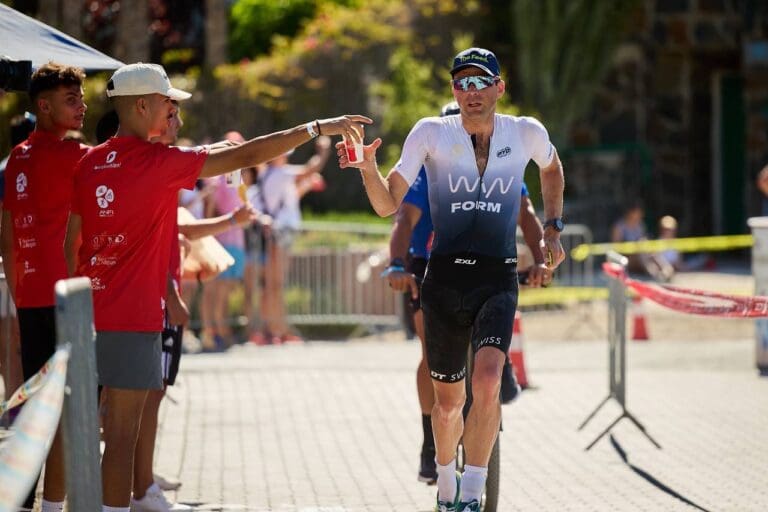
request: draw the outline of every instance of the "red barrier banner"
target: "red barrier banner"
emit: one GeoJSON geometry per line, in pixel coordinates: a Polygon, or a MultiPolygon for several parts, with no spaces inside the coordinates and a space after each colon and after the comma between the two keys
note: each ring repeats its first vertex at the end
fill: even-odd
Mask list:
{"type": "Polygon", "coordinates": [[[653,301],[663,306],[683,313],[722,317],[743,318],[768,317],[768,297],[762,296],[739,296],[653,283],[638,281],[627,277],[619,265],[605,263],[603,267],[604,273],[610,277],[622,280],[627,286],[643,297],[653,301]]]}

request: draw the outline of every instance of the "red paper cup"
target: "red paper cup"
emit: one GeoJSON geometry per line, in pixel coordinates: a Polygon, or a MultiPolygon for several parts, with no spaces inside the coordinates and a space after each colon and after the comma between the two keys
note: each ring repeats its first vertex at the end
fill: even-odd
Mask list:
{"type": "Polygon", "coordinates": [[[345,145],[346,153],[349,163],[354,164],[363,162],[363,146],[362,142],[355,142],[351,141],[345,137],[344,140],[345,145]]]}

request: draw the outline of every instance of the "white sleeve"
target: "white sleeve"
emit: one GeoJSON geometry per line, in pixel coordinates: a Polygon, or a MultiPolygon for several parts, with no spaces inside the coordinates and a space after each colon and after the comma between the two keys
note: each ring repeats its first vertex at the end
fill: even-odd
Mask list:
{"type": "Polygon", "coordinates": [[[519,125],[520,135],[524,146],[528,151],[532,160],[541,168],[548,166],[552,161],[554,157],[554,147],[550,141],[546,128],[536,119],[532,117],[521,117],[519,125]]]}
{"type": "Polygon", "coordinates": [[[435,127],[434,118],[425,118],[417,122],[407,137],[403,145],[400,159],[395,166],[394,170],[400,174],[405,179],[410,187],[416,179],[420,170],[426,159],[428,154],[428,142],[431,134],[435,127]]]}

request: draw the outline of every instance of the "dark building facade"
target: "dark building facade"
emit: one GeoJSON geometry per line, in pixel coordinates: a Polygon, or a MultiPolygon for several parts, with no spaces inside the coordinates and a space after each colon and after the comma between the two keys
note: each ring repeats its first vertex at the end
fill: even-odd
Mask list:
{"type": "Polygon", "coordinates": [[[610,222],[620,215],[625,205],[639,198],[645,204],[649,229],[654,232],[658,217],[669,214],[678,218],[682,236],[747,232],[746,218],[759,214],[760,195],[754,184],[755,175],[768,161],[768,2],[741,0],[644,0],[628,36],[614,55],[612,69],[598,93],[591,113],[573,127],[571,146],[563,151],[572,198],[568,213],[577,221],[592,226],[597,239],[607,239],[610,222]]]}

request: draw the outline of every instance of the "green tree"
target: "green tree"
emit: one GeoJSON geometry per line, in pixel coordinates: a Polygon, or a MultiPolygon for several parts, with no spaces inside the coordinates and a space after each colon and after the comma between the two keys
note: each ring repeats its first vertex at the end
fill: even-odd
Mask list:
{"type": "Polygon", "coordinates": [[[237,0],[230,12],[230,29],[229,54],[232,61],[247,59],[267,53],[272,46],[273,36],[293,37],[297,35],[303,25],[314,17],[322,3],[327,2],[348,6],[356,3],[356,0],[237,0]]]}
{"type": "Polygon", "coordinates": [[[564,141],[569,125],[589,108],[595,93],[611,64],[611,58],[627,29],[640,0],[624,0],[620,2],[610,2],[602,0],[517,0],[512,6],[515,43],[518,60],[518,74],[524,106],[538,110],[556,141],[564,141]]]}

